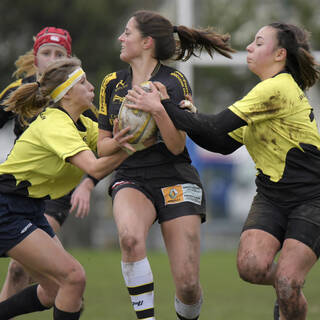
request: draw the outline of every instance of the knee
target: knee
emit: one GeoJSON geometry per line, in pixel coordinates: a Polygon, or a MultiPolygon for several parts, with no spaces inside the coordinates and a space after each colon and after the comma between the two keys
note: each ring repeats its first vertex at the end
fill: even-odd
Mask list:
{"type": "Polygon", "coordinates": [[[131,234],[128,234],[124,235],[120,235],[120,245],[122,250],[129,256],[133,256],[139,253],[139,250],[143,250],[142,249],[144,246],[143,242],[144,243],[143,239],[139,237],[136,235],[131,234]]]}
{"type": "Polygon", "coordinates": [[[11,261],[9,265],[8,272],[10,278],[13,283],[18,283],[23,280],[29,279],[29,276],[22,266],[21,264],[14,260],[11,260],[11,261]]]}
{"type": "Polygon", "coordinates": [[[198,277],[190,275],[191,274],[181,274],[179,278],[177,280],[176,278],[177,291],[184,302],[192,304],[193,303],[198,299],[201,289],[200,290],[200,285],[198,277]]]}
{"type": "Polygon", "coordinates": [[[268,263],[264,260],[258,259],[256,255],[252,253],[252,254],[247,253],[246,255],[238,256],[237,265],[238,272],[241,279],[247,282],[254,283],[262,283],[267,277],[269,272],[272,265],[272,263],[268,263]]]}
{"type": "Polygon", "coordinates": [[[300,280],[293,276],[291,276],[285,273],[284,274],[280,273],[277,273],[275,277],[275,288],[277,292],[278,298],[279,300],[283,302],[294,301],[298,301],[299,298],[303,288],[304,280],[300,280]]]}
{"type": "Polygon", "coordinates": [[[84,269],[79,262],[75,261],[74,262],[68,265],[65,271],[63,278],[63,282],[68,285],[71,286],[75,287],[79,290],[83,292],[86,284],[86,277],[84,269]]]}

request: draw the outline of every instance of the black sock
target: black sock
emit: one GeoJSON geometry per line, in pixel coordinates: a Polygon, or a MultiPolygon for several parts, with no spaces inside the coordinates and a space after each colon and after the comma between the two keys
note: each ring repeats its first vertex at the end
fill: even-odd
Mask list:
{"type": "Polygon", "coordinates": [[[67,312],[60,310],[55,306],[54,307],[54,320],[78,320],[80,317],[81,312],[80,311],[76,312],[67,312]]]}
{"type": "Polygon", "coordinates": [[[15,316],[43,310],[49,309],[52,307],[46,307],[41,304],[37,295],[37,288],[38,284],[35,284],[24,289],[20,292],[16,294],[2,302],[0,302],[0,319],[9,319],[15,316]]]}
{"type": "Polygon", "coordinates": [[[182,316],[176,312],[178,319],[183,320],[196,320],[200,317],[197,317],[193,319],[188,319],[182,316]]]}

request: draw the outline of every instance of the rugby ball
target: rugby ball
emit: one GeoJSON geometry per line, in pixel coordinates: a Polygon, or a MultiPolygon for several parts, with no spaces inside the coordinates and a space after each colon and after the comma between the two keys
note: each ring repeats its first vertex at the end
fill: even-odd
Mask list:
{"type": "MultiPolygon", "coordinates": [[[[157,128],[156,123],[151,114],[148,112],[127,107],[126,104],[130,104],[130,100],[125,98],[122,103],[120,107],[118,115],[119,125],[120,130],[129,126],[130,126],[130,130],[128,134],[133,136],[128,142],[132,144],[142,143],[146,140],[156,134],[157,128]]],[[[140,87],[147,92],[151,91],[150,85],[150,81],[147,81],[140,84],[140,87]]]]}

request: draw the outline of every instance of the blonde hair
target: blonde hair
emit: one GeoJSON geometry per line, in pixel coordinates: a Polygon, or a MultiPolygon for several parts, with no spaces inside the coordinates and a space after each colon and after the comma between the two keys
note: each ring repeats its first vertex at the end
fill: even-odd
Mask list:
{"type": "Polygon", "coordinates": [[[9,96],[2,104],[6,106],[5,111],[12,111],[19,115],[20,121],[23,125],[28,124],[27,120],[39,114],[46,106],[59,106],[59,102],[54,103],[50,96],[53,90],[62,83],[67,80],[69,74],[81,65],[81,61],[77,58],[64,58],[52,63],[44,72],[39,81],[29,83],[22,85],[9,96]]]}
{"type": "Polygon", "coordinates": [[[33,55],[33,50],[31,49],[24,54],[18,57],[18,58],[15,62],[16,70],[13,74],[12,76],[16,78],[22,78],[30,76],[36,73],[36,69],[34,64],[35,58],[34,53],[33,55]]]}

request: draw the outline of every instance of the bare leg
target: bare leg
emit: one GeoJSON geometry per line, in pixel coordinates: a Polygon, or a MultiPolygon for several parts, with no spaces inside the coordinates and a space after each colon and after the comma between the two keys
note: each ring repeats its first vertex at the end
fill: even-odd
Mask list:
{"type": "Polygon", "coordinates": [[[120,246],[122,255],[121,267],[123,276],[130,295],[132,305],[136,313],[138,319],[147,318],[151,320],[155,319],[154,316],[154,291],[153,274],[148,260],[146,256],[146,239],[150,228],[156,217],[155,209],[152,203],[144,194],[137,190],[132,188],[124,188],[117,193],[114,200],[113,208],[113,212],[119,235],[120,246]]]}
{"type": "MultiPolygon", "coordinates": [[[[27,286],[33,282],[32,277],[26,271],[20,263],[12,259],[11,259],[9,263],[8,270],[5,280],[0,293],[0,302],[5,300],[20,291],[27,287],[27,286]]],[[[56,234],[59,232],[61,228],[59,223],[52,217],[46,214],[45,213],[46,218],[56,234]]]]}
{"type": "Polygon", "coordinates": [[[37,280],[40,284],[38,291],[38,296],[41,303],[45,306],[50,306],[53,302],[61,310],[68,312],[75,312],[79,311],[82,304],[82,298],[85,286],[85,275],[82,266],[68,253],[63,249],[58,239],[54,240],[47,235],[44,231],[38,229],[33,232],[24,240],[8,252],[10,256],[21,263],[36,276],[35,280],[37,280]],[[50,286],[53,281],[56,286],[50,286]]]}
{"type": "Polygon", "coordinates": [[[200,313],[202,301],[202,291],[199,280],[200,248],[200,225],[201,223],[199,215],[190,215],[181,217],[171,220],[165,222],[161,225],[163,237],[165,242],[170,262],[171,270],[176,288],[175,308],[179,319],[198,319],[200,313]]]}
{"type": "Polygon", "coordinates": [[[245,231],[241,234],[237,258],[237,266],[240,277],[245,281],[256,284],[270,285],[274,285],[276,266],[274,259],[277,253],[280,249],[280,242],[270,234],[261,230],[253,229],[245,231]]]}
{"type": "Polygon", "coordinates": [[[10,260],[7,274],[3,285],[0,294],[0,302],[5,300],[11,296],[25,288],[28,285],[32,282],[32,280],[30,276],[24,269],[22,265],[18,262],[14,260],[10,260]]]}
{"type": "Polygon", "coordinates": [[[283,246],[278,262],[275,278],[275,284],[280,310],[280,316],[281,320],[305,320],[307,315],[307,302],[302,292],[303,285],[307,274],[316,262],[317,258],[314,252],[306,245],[294,239],[286,239],[283,246]]]}

